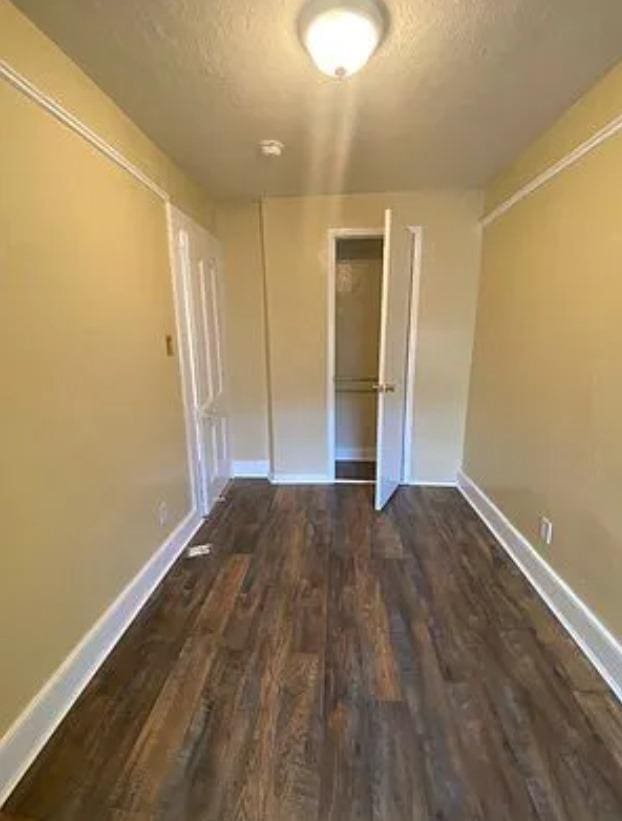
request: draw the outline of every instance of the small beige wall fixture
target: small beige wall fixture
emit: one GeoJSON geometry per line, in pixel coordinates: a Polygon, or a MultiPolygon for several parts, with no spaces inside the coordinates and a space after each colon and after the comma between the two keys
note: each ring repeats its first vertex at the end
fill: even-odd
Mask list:
{"type": "MultiPolygon", "coordinates": [[[[622,638],[622,133],[618,132],[501,215],[485,229],[482,278],[479,300],[464,461],[466,473],[485,491],[558,573],[617,636],[622,638]],[[553,520],[553,543],[545,547],[537,539],[540,515],[553,520]]],[[[622,112],[622,64],[602,80],[492,184],[487,200],[489,211],[622,112]]]]}
{"type": "MultiPolygon", "coordinates": [[[[190,508],[185,440],[177,361],[165,355],[165,333],[175,334],[164,203],[157,195],[12,86],[0,78],[0,356],[1,386],[0,505],[3,535],[0,556],[0,737],[190,508]],[[167,504],[168,522],[160,526],[158,506],[167,504]]],[[[177,205],[208,223],[211,205],[202,190],[180,173],[79,69],[5,0],[0,3],[0,43],[5,61],[63,104],[171,193],[177,205]]]]}
{"type": "Polygon", "coordinates": [[[332,228],[382,228],[385,207],[393,208],[403,224],[423,226],[423,253],[418,324],[411,478],[423,482],[453,482],[461,460],[480,254],[480,231],[478,223],[483,200],[479,191],[424,191],[405,194],[384,194],[266,199],[263,204],[263,215],[270,377],[274,442],[274,471],[276,475],[324,477],[328,469],[327,431],[327,267],[328,231],[332,228]]]}

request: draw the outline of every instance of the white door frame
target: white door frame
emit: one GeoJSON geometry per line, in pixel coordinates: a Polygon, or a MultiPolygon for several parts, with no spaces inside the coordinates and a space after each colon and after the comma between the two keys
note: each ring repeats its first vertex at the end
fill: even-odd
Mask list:
{"type": "MultiPolygon", "coordinates": [[[[335,337],[336,315],[336,247],[338,239],[359,238],[384,238],[384,228],[330,228],[328,233],[327,276],[327,409],[327,425],[326,429],[328,461],[326,475],[330,482],[335,482],[336,435],[335,386],[335,363],[336,341],[335,337]]],[[[407,229],[411,235],[411,279],[405,403],[404,430],[404,463],[402,469],[402,484],[412,484],[411,468],[413,443],[412,429],[413,425],[413,412],[415,396],[415,381],[420,284],[422,265],[423,228],[419,225],[408,225],[407,229]]]]}
{"type": "Polygon", "coordinates": [[[407,349],[407,364],[404,423],[404,462],[402,468],[402,484],[410,484],[414,482],[411,469],[413,452],[414,413],[416,405],[415,379],[416,375],[419,312],[420,298],[420,288],[423,254],[423,227],[419,225],[409,225],[408,230],[411,235],[411,279],[409,325],[407,349]]]}
{"type": "MultiPolygon", "coordinates": [[[[178,263],[178,257],[173,224],[173,205],[167,200],[166,205],[166,217],[176,330],[176,343],[180,373],[189,480],[191,490],[193,511],[204,517],[209,511],[209,501],[206,497],[206,484],[200,457],[201,448],[195,409],[196,386],[195,377],[197,366],[192,339],[194,332],[192,326],[193,312],[189,302],[190,295],[186,278],[178,263]]],[[[183,217],[189,219],[180,209],[176,209],[183,217]]]]}

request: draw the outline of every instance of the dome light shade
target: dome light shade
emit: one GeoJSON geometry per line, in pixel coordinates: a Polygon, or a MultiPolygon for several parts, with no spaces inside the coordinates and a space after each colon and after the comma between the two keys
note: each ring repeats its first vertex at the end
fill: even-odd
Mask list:
{"type": "Polygon", "coordinates": [[[384,32],[384,20],[380,8],[371,0],[345,0],[331,4],[326,2],[312,0],[303,10],[300,22],[300,36],[304,45],[318,69],[327,75],[341,79],[358,71],[365,65],[378,46],[384,32]]]}

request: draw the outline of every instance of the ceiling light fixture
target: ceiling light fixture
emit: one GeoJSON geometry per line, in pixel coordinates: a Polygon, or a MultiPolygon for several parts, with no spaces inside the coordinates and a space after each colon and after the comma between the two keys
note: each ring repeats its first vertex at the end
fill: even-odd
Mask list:
{"type": "Polygon", "coordinates": [[[341,79],[358,71],[366,64],[380,43],[386,28],[386,15],[383,8],[373,0],[310,0],[303,9],[299,21],[299,33],[302,42],[318,69],[329,76],[341,79]]]}

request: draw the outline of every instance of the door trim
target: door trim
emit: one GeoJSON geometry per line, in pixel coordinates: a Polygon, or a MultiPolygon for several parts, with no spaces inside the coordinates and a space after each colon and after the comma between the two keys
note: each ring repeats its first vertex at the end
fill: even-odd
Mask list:
{"type": "Polygon", "coordinates": [[[404,459],[402,469],[402,484],[412,484],[413,427],[414,423],[416,369],[421,276],[422,268],[423,236],[423,227],[419,225],[409,225],[408,230],[411,235],[411,278],[409,324],[408,335],[404,427],[403,437],[404,445],[404,459]]]}
{"type": "Polygon", "coordinates": [[[327,460],[326,478],[330,482],[335,483],[336,438],[335,433],[336,418],[334,381],[335,373],[335,354],[336,340],[335,336],[336,312],[335,288],[336,282],[336,248],[337,240],[351,238],[384,238],[384,228],[375,228],[332,228],[328,230],[327,237],[328,246],[327,265],[327,364],[326,372],[327,376],[326,388],[327,414],[326,412],[327,460]]]}
{"type": "MultiPolygon", "coordinates": [[[[336,244],[338,239],[359,238],[384,238],[384,228],[330,228],[327,233],[327,320],[326,415],[327,481],[335,483],[336,438],[335,433],[336,417],[334,384],[335,370],[335,349],[336,301],[335,296],[336,274],[336,244]]],[[[409,323],[407,350],[407,370],[405,400],[406,404],[404,422],[404,463],[402,469],[402,484],[411,484],[411,469],[413,442],[412,430],[414,415],[416,358],[418,329],[418,315],[420,295],[420,283],[422,267],[423,229],[422,225],[408,225],[407,229],[411,235],[411,277],[409,323]]]]}

